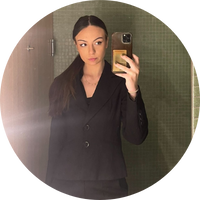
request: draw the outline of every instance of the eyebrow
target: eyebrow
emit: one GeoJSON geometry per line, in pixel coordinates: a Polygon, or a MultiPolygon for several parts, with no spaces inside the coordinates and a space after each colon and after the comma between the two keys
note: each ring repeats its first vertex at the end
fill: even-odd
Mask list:
{"type": "MultiPolygon", "coordinates": [[[[93,42],[99,39],[103,39],[103,37],[100,37],[96,38],[93,42]]],[[[86,40],[78,39],[80,40],[76,40],[78,41],[87,42],[86,40]]]]}

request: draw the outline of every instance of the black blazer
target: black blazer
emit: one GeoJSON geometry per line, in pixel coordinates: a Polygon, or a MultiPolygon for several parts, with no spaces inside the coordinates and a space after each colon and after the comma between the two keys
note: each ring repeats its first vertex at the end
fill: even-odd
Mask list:
{"type": "MultiPolygon", "coordinates": [[[[50,185],[52,178],[55,178],[65,180],[111,180],[126,177],[127,175],[126,168],[122,152],[120,135],[122,123],[122,132],[124,137],[130,142],[137,145],[142,143],[145,139],[148,133],[148,122],[140,90],[137,93],[135,101],[131,100],[127,91],[125,84],[125,79],[117,76],[112,73],[110,64],[106,62],[103,72],[89,106],[87,104],[85,91],[81,82],[82,70],[78,76],[77,75],[75,89],[76,93],[76,98],[71,98],[69,109],[63,113],[62,117],[52,118],[50,139],[49,146],[49,156],[47,172],[46,183],[50,185]]],[[[57,84],[55,79],[53,84],[57,84]]]]}

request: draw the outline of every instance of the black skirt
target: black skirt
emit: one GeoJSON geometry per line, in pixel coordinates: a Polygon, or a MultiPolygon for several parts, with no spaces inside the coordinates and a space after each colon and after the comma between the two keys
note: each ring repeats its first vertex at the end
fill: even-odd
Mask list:
{"type": "Polygon", "coordinates": [[[128,195],[128,186],[125,178],[121,178],[123,179],[114,180],[110,180],[90,181],[76,181],[70,180],[70,181],[54,179],[52,182],[51,187],[52,187],[57,190],[66,194],[76,197],[88,199],[112,199],[124,197],[128,195]]]}

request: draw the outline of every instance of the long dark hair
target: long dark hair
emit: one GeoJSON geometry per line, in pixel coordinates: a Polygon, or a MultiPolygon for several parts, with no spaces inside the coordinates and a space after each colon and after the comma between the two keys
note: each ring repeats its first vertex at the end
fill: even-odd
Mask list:
{"type": "MultiPolygon", "coordinates": [[[[71,96],[75,98],[75,94],[74,85],[76,76],[78,75],[80,71],[83,67],[84,63],[81,58],[79,54],[68,68],[61,74],[57,77],[54,80],[50,88],[49,93],[49,115],[53,117],[57,116],[62,115],[63,111],[69,107],[69,100],[71,96]]],[[[107,39],[108,33],[105,25],[103,21],[97,17],[92,15],[90,16],[86,16],[80,17],[76,23],[75,23],[73,31],[73,40],[76,42],[75,38],[78,33],[83,29],[90,25],[92,25],[97,26],[105,30],[106,39],[107,39]]]]}

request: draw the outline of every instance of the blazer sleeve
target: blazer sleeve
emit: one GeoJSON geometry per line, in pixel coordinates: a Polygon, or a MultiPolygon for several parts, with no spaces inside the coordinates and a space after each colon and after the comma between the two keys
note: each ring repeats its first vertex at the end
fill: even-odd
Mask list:
{"type": "Polygon", "coordinates": [[[144,141],[148,134],[148,121],[144,103],[142,97],[140,89],[140,87],[138,91],[135,100],[132,100],[126,88],[127,87],[123,88],[122,109],[121,114],[122,112],[122,133],[125,139],[131,143],[134,144],[138,145],[142,143],[144,141]]]}

